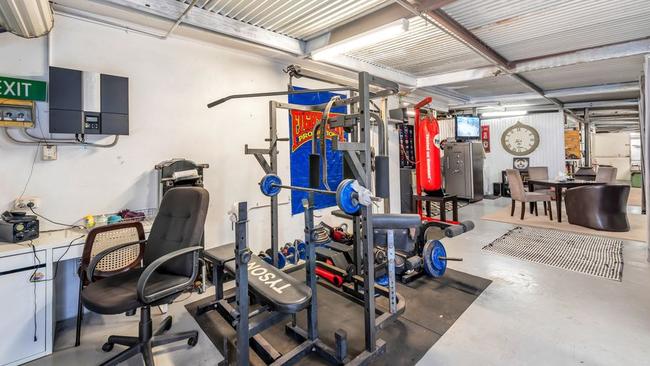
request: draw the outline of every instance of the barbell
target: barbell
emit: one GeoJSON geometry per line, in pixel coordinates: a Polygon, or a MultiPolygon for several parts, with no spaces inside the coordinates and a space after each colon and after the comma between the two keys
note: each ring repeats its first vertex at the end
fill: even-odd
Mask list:
{"type": "MultiPolygon", "coordinates": [[[[312,188],[287,185],[283,185],[280,177],[275,174],[268,174],[263,177],[259,183],[261,192],[265,195],[270,197],[275,196],[283,189],[287,189],[300,191],[311,192],[320,194],[335,195],[338,207],[348,215],[358,215],[361,208],[361,204],[359,200],[359,194],[355,188],[356,179],[344,179],[338,186],[336,191],[327,190],[312,188]]],[[[374,201],[374,196],[370,198],[374,201]]]]}

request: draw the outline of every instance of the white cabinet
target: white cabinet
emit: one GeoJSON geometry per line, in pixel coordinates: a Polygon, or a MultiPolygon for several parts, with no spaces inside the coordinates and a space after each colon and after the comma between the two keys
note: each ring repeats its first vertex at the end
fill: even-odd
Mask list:
{"type": "Polygon", "coordinates": [[[45,251],[38,251],[37,254],[43,266],[35,269],[33,264],[38,264],[33,253],[29,253],[5,257],[0,257],[0,332],[4,333],[0,343],[0,365],[9,365],[20,364],[45,354],[49,340],[47,338],[47,290],[48,282],[34,282],[30,281],[35,270],[47,277],[45,251]]]}

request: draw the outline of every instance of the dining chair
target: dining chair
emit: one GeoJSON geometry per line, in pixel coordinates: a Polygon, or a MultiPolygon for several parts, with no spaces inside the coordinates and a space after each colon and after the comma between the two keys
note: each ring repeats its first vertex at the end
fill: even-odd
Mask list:
{"type": "MultiPolygon", "coordinates": [[[[548,167],[544,166],[539,166],[537,167],[528,167],[528,175],[530,180],[549,180],[548,167]]],[[[554,190],[547,188],[537,188],[540,186],[534,186],[534,192],[545,194],[549,195],[550,197],[554,197],[554,190]]],[[[544,210],[544,214],[547,215],[547,206],[546,201],[543,202],[544,210]]]]}
{"type": "Polygon", "coordinates": [[[526,203],[529,202],[535,203],[534,207],[536,217],[538,213],[536,202],[547,202],[549,216],[551,221],[553,220],[552,216],[551,197],[550,195],[536,192],[525,192],[523,182],[521,176],[518,170],[514,169],[507,169],[506,172],[512,199],[511,208],[511,216],[514,216],[516,200],[517,201],[521,202],[521,220],[524,219],[526,208],[526,203]]]}
{"type": "Polygon", "coordinates": [[[597,182],[601,182],[609,184],[614,184],[616,181],[617,171],[617,167],[599,166],[596,175],[595,181],[597,182]]]}

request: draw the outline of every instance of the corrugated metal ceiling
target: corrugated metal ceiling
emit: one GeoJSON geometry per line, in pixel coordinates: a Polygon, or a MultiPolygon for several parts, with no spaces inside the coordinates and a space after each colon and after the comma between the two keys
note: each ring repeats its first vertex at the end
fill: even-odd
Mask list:
{"type": "MultiPolygon", "coordinates": [[[[297,39],[308,39],[326,30],[331,27],[354,18],[359,15],[373,9],[377,9],[392,2],[387,0],[293,0],[289,1],[285,0],[199,0],[196,6],[215,13],[297,39]]],[[[189,4],[191,0],[177,0],[189,4]]]]}
{"type": "Polygon", "coordinates": [[[574,87],[616,83],[621,82],[638,81],[642,73],[643,63],[643,56],[633,56],[629,57],[586,63],[523,73],[522,75],[545,90],[574,87]]]}
{"type": "Polygon", "coordinates": [[[520,83],[505,75],[487,78],[445,85],[445,88],[451,89],[471,97],[480,97],[521,93],[528,93],[532,91],[525,87],[520,83]]]}
{"type": "MultiPolygon", "coordinates": [[[[442,9],[489,46],[511,61],[538,57],[646,37],[650,37],[650,0],[457,0],[442,9]]],[[[394,2],[387,0],[199,0],[196,6],[215,13],[297,39],[306,40],[394,2]]],[[[489,65],[487,61],[455,39],[420,17],[410,18],[410,30],[391,40],[359,49],[346,54],[351,57],[386,69],[422,76],[462,70],[489,65]]],[[[630,81],[637,79],[641,69],[641,57],[626,58],[582,64],[525,73],[524,76],[545,90],[630,81]]],[[[509,77],[495,77],[446,85],[461,93],[476,97],[490,95],[511,94],[530,91],[509,77]]],[[[177,0],[189,4],[191,0],[177,0]]]]}
{"type": "Polygon", "coordinates": [[[486,60],[476,54],[461,43],[438,28],[419,17],[409,19],[410,25],[409,30],[403,34],[389,41],[356,50],[347,54],[360,60],[406,72],[419,76],[445,72],[456,71],[476,67],[489,65],[486,60]]]}
{"type": "Polygon", "coordinates": [[[646,0],[529,0],[522,1],[502,0],[458,0],[443,8],[448,14],[508,60],[518,60],[646,37],[650,37],[650,2],[646,0]]]}

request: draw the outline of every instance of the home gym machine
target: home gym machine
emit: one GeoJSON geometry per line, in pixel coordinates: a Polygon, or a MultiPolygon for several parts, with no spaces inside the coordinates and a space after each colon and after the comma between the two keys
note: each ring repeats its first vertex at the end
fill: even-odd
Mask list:
{"type": "MultiPolygon", "coordinates": [[[[423,202],[428,203],[436,201],[441,203],[441,214],[445,209],[445,203],[450,200],[455,203],[455,198],[444,194],[442,187],[442,176],[440,170],[439,127],[436,119],[430,115],[422,116],[421,109],[432,101],[430,96],[415,105],[415,144],[416,196],[417,214],[407,214],[399,215],[392,224],[383,226],[376,224],[373,233],[374,238],[377,282],[382,285],[390,284],[389,275],[382,265],[390,262],[389,240],[392,240],[395,248],[394,259],[396,276],[405,284],[425,274],[433,278],[443,276],[446,270],[448,261],[458,261],[462,258],[448,257],[444,246],[438,239],[457,236],[473,229],[474,225],[471,221],[457,222],[457,206],[454,205],[454,220],[447,220],[442,214],[440,220],[431,216],[429,210],[423,210],[423,202]]],[[[347,246],[334,242],[325,245],[326,249],[321,249],[318,253],[328,257],[324,260],[338,263],[338,268],[347,268],[348,264],[345,260],[348,250],[347,246]]],[[[353,217],[341,211],[333,213],[342,218],[353,219],[353,217]]],[[[383,216],[389,217],[393,215],[374,215],[381,222],[383,216]]]]}
{"type": "MultiPolygon", "coordinates": [[[[226,246],[205,251],[206,258],[213,257],[215,269],[234,273],[237,280],[236,296],[232,306],[223,296],[223,288],[217,287],[217,311],[237,329],[237,363],[248,364],[249,345],[269,364],[291,364],[314,352],[331,364],[367,364],[385,352],[386,343],[377,337],[377,330],[404,311],[404,300],[392,290],[391,311],[383,312],[376,307],[375,290],[383,286],[375,286],[373,236],[363,233],[372,233],[375,223],[372,212],[373,190],[370,99],[395,95],[399,89],[396,83],[363,72],[359,73],[358,88],[332,88],[235,95],[210,103],[210,108],[231,99],[318,92],[323,91],[349,90],[354,96],[339,98],[323,105],[305,106],[270,101],[269,149],[245,149],[246,154],[254,155],[266,174],[260,183],[260,190],[271,197],[271,251],[274,257],[272,266],[250,253],[245,244],[246,205],[239,204],[236,217],[237,237],[236,247],[226,246]],[[336,332],[336,351],[324,344],[318,337],[316,287],[316,269],[313,216],[313,194],[336,194],[338,206],[346,212],[353,215],[355,240],[358,244],[355,250],[357,272],[362,286],[358,292],[363,294],[365,341],[364,351],[353,358],[347,356],[346,336],[344,332],[336,332]],[[277,142],[283,140],[277,137],[276,110],[280,108],[310,111],[323,111],[336,106],[351,106],[351,113],[333,116],[323,113],[320,132],[324,135],[326,126],[342,127],[349,132],[347,141],[333,140],[332,149],[342,151],[355,179],[351,181],[343,181],[335,191],[317,189],[315,179],[310,179],[310,188],[284,186],[277,175],[277,142]],[[304,285],[278,269],[278,206],[277,193],[281,188],[309,190],[309,198],[302,203],[305,210],[305,242],[307,250],[305,264],[307,281],[304,285]],[[287,326],[286,331],[302,343],[290,352],[281,355],[259,336],[259,332],[290,314],[294,317],[302,308],[307,310],[308,325],[306,331],[296,326],[294,321],[287,326]],[[283,282],[280,294],[267,283],[270,279],[259,279],[265,274],[283,282]],[[248,304],[251,299],[257,300],[262,307],[249,312],[248,304]],[[371,94],[370,85],[381,88],[371,94]],[[263,314],[268,317],[261,320],[253,320],[263,314]],[[270,165],[264,155],[270,155],[270,165]]],[[[310,175],[318,177],[318,166],[316,161],[310,165],[310,175]]],[[[388,179],[388,174],[377,174],[377,179],[388,179]]],[[[388,182],[382,182],[381,187],[388,187],[388,182]]]]}

